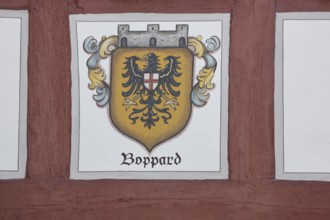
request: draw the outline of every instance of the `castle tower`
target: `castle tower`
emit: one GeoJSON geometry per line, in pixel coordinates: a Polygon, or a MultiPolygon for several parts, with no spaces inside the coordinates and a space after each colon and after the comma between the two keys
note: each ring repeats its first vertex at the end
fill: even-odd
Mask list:
{"type": "Polygon", "coordinates": [[[118,25],[119,47],[143,47],[166,48],[187,47],[188,29],[188,25],[184,24],[180,24],[176,25],[176,31],[159,31],[159,24],[148,24],[146,31],[129,31],[129,25],[125,24],[126,25],[118,25]]]}

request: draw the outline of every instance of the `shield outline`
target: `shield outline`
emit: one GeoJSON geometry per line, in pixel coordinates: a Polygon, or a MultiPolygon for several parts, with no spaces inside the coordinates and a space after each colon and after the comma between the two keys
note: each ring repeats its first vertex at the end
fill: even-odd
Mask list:
{"type": "MultiPolygon", "coordinates": [[[[193,88],[194,63],[194,53],[187,48],[118,48],[113,51],[111,58],[110,73],[110,79],[111,97],[109,105],[109,115],[111,122],[115,129],[117,129],[120,133],[126,137],[131,139],[140,144],[150,153],[158,146],[163,143],[179,135],[186,127],[190,120],[192,111],[192,104],[190,98],[191,92],[193,88]],[[114,90],[114,85],[113,74],[119,74],[114,69],[114,60],[118,51],[123,50],[133,50],[131,49],[145,50],[146,52],[149,51],[161,50],[165,49],[170,50],[183,50],[190,55],[190,66],[191,70],[189,74],[190,76],[189,91],[187,91],[189,104],[185,106],[185,113],[188,109],[189,114],[187,114],[187,118],[179,130],[178,128],[175,133],[168,136],[168,137],[161,140],[149,147],[139,139],[129,134],[123,129],[118,126],[117,119],[113,115],[113,111],[114,96],[113,98],[114,90]]],[[[120,107],[123,103],[117,103],[120,107]]],[[[132,122],[128,125],[132,126],[132,122]]],[[[121,75],[124,72],[120,72],[121,75]]],[[[184,74],[186,73],[181,73],[184,74]]]]}

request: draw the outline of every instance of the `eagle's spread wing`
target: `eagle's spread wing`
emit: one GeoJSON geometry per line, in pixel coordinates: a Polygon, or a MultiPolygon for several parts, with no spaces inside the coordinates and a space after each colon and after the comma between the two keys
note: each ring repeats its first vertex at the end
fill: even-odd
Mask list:
{"type": "Polygon", "coordinates": [[[177,97],[180,95],[180,91],[176,91],[174,87],[178,87],[181,83],[177,82],[174,78],[181,76],[182,73],[177,72],[181,69],[179,66],[180,62],[177,60],[181,57],[168,56],[163,60],[167,60],[168,62],[163,70],[160,71],[159,76],[159,84],[161,88],[165,93],[169,95],[170,94],[175,97],[177,97]]]}
{"type": "Polygon", "coordinates": [[[143,79],[144,79],[143,74],[143,72],[141,71],[135,61],[140,59],[139,58],[135,56],[134,56],[126,58],[126,62],[124,62],[125,66],[126,72],[121,75],[128,80],[126,82],[122,84],[123,86],[124,87],[129,89],[127,91],[123,91],[122,94],[125,97],[127,97],[134,93],[140,94],[144,92],[143,79]]]}

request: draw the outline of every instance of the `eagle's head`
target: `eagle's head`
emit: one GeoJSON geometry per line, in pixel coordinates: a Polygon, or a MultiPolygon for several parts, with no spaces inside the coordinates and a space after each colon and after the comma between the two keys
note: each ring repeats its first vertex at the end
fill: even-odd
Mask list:
{"type": "Polygon", "coordinates": [[[129,58],[126,57],[126,59],[130,59],[134,62],[138,60],[140,60],[140,58],[136,56],[133,56],[129,58]]]}
{"type": "Polygon", "coordinates": [[[147,62],[155,62],[157,60],[158,56],[154,55],[156,54],[152,52],[150,53],[149,53],[143,56],[142,59],[147,62]]]}
{"type": "Polygon", "coordinates": [[[163,59],[167,61],[174,60],[175,60],[179,58],[180,57],[175,57],[171,55],[166,57],[163,59]]]}
{"type": "Polygon", "coordinates": [[[155,53],[151,52],[152,53],[149,53],[143,56],[142,59],[145,63],[145,67],[144,65],[146,71],[155,71],[157,70],[158,62],[159,62],[158,57],[155,53]]]}

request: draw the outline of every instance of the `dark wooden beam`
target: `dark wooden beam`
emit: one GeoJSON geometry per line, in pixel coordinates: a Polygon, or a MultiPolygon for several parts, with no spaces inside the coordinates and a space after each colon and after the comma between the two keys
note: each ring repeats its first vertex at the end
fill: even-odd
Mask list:
{"type": "Polygon", "coordinates": [[[93,1],[85,0],[78,0],[77,6],[80,8],[83,8],[85,13],[121,13],[125,12],[164,13],[200,13],[204,12],[208,13],[223,12],[230,12],[234,5],[236,1],[234,0],[188,0],[190,1],[182,0],[168,0],[164,1],[144,0],[137,0],[133,1],[127,0],[97,0],[93,1]]]}
{"type": "Polygon", "coordinates": [[[277,0],[277,4],[276,9],[277,12],[326,12],[330,11],[330,1],[328,0],[277,0]]]}
{"type": "Polygon", "coordinates": [[[61,177],[68,178],[69,172],[71,137],[71,92],[70,88],[71,84],[70,65],[71,60],[68,11],[64,0],[58,0],[54,1],[48,0],[41,1],[37,0],[30,0],[29,38],[28,77],[29,75],[28,116],[28,152],[27,175],[30,178],[43,177],[61,177]]]}
{"type": "Polygon", "coordinates": [[[29,5],[28,0],[0,0],[0,9],[17,9],[15,10],[23,9],[27,9],[29,5]]]}
{"type": "Polygon", "coordinates": [[[107,180],[85,181],[72,181],[59,178],[43,178],[45,179],[18,181],[0,181],[0,219],[7,219],[132,219],[180,219],[326,219],[330,214],[330,185],[326,183],[314,182],[292,182],[268,180],[240,181],[123,181],[107,180]]]}
{"type": "Polygon", "coordinates": [[[253,0],[246,0],[238,2],[233,10],[231,26],[230,59],[230,71],[229,122],[229,143],[230,179],[274,178],[274,103],[274,65],[275,5],[275,1],[253,0]]]}

